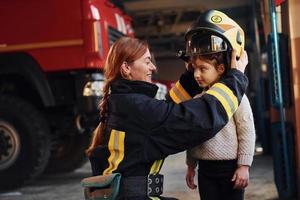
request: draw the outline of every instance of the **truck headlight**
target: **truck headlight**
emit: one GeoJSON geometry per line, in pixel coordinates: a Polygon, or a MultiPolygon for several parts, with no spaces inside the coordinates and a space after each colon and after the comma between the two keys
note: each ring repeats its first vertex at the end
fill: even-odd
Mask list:
{"type": "Polygon", "coordinates": [[[83,89],[83,96],[94,96],[99,97],[103,95],[103,91],[104,81],[102,80],[98,80],[100,81],[88,81],[85,85],[83,89]]]}

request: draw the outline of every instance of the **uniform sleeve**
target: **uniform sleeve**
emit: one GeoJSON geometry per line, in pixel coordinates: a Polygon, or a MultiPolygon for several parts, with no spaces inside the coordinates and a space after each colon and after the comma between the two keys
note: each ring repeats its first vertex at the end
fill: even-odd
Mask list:
{"type": "Polygon", "coordinates": [[[238,141],[238,164],[241,165],[246,165],[251,166],[253,160],[255,144],[255,131],[253,115],[249,101],[246,95],[244,95],[242,99],[241,103],[237,111],[234,116],[234,120],[236,125],[238,141]]]}
{"type": "Polygon", "coordinates": [[[92,173],[93,176],[102,175],[105,168],[106,169],[108,166],[107,159],[104,159],[109,157],[109,152],[107,148],[108,147],[98,147],[94,149],[91,155],[90,157],[89,155],[89,160],[91,165],[92,173]]]}
{"type": "Polygon", "coordinates": [[[181,76],[179,80],[176,83],[170,90],[166,98],[168,101],[172,101],[176,103],[179,103],[188,100],[192,98],[199,93],[201,93],[202,89],[197,83],[194,78],[194,76],[192,72],[186,70],[181,76]]]}
{"type": "Polygon", "coordinates": [[[149,130],[148,136],[144,146],[144,151],[145,159],[149,161],[165,158],[166,156],[180,152],[198,145],[211,138],[220,130],[224,127],[237,109],[247,87],[248,81],[245,75],[238,70],[232,69],[227,74],[221,81],[215,84],[201,97],[192,99],[178,104],[171,102],[156,101],[154,102],[144,102],[142,106],[145,113],[150,113],[143,119],[149,130]]]}

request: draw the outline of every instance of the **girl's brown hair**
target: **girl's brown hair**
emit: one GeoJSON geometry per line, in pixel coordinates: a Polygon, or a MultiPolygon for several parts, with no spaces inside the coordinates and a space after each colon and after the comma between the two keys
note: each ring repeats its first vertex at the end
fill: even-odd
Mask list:
{"type": "Polygon", "coordinates": [[[125,62],[132,63],[136,60],[144,55],[148,49],[148,45],[146,41],[142,41],[136,38],[122,37],[115,42],[111,47],[107,56],[104,68],[105,83],[103,87],[103,96],[101,101],[99,105],[100,113],[100,122],[93,134],[92,142],[89,147],[86,151],[87,155],[90,156],[93,150],[97,147],[103,144],[103,140],[104,130],[106,122],[107,103],[109,96],[109,92],[110,86],[113,81],[122,77],[125,78],[121,72],[121,65],[125,62]]]}
{"type": "Polygon", "coordinates": [[[222,52],[220,52],[216,53],[210,54],[198,56],[196,57],[199,58],[211,64],[216,68],[221,64],[224,64],[225,72],[227,71],[228,67],[228,65],[226,57],[226,53],[222,52]]]}

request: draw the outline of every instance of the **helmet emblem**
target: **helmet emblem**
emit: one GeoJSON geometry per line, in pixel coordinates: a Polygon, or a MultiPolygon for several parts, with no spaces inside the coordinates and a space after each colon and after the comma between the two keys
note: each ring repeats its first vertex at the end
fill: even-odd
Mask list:
{"type": "Polygon", "coordinates": [[[211,17],[211,21],[215,23],[220,23],[222,20],[221,16],[217,15],[215,15],[211,17]]]}

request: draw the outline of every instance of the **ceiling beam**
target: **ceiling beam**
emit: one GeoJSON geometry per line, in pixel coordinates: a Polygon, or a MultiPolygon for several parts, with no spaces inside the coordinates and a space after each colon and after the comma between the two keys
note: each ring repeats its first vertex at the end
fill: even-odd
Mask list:
{"type": "Polygon", "coordinates": [[[142,12],[149,11],[153,12],[154,11],[160,11],[165,10],[180,9],[184,10],[189,9],[194,9],[196,8],[201,11],[209,9],[223,9],[248,5],[250,4],[251,0],[234,0],[226,1],[226,4],[224,1],[218,0],[184,0],[186,1],[180,0],[147,0],[145,1],[134,1],[124,2],[124,6],[127,11],[132,12],[137,12],[141,11],[142,12]]]}
{"type": "Polygon", "coordinates": [[[186,22],[188,23],[183,23],[171,24],[160,27],[161,26],[155,26],[139,27],[135,27],[135,32],[137,37],[144,36],[157,36],[168,35],[173,34],[178,35],[182,33],[185,33],[187,29],[191,24],[191,22],[186,22]]]}

